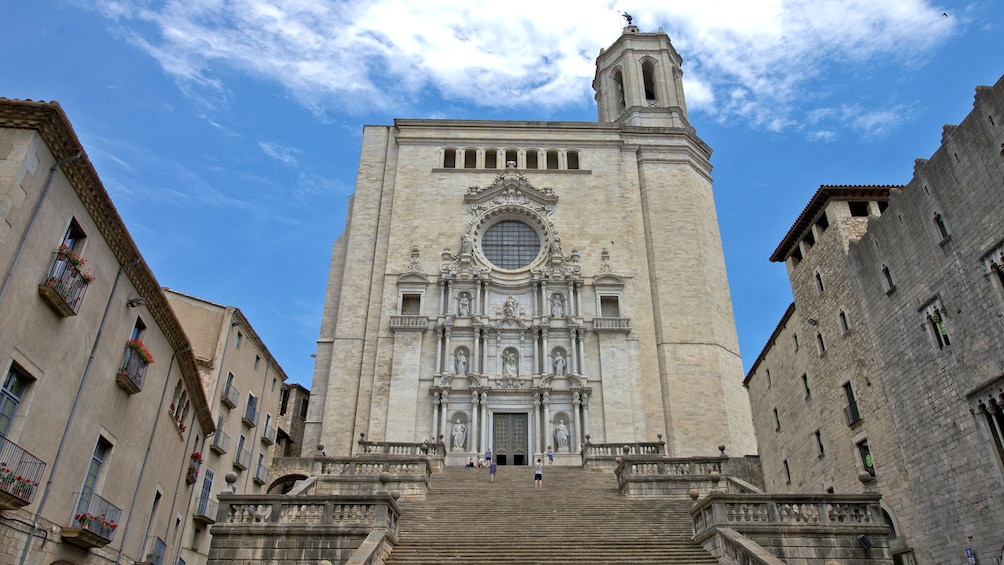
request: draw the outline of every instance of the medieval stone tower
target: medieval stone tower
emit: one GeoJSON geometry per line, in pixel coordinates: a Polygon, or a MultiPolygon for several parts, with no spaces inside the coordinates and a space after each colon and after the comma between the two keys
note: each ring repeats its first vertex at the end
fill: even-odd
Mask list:
{"type": "Polygon", "coordinates": [[[594,83],[600,122],[467,121],[397,119],[393,126],[365,127],[357,183],[344,232],[334,245],[304,442],[307,449],[322,443],[327,455],[353,455],[357,440],[417,442],[442,438],[448,449],[447,465],[465,462],[470,455],[491,448],[501,464],[526,464],[551,445],[558,463],[578,463],[582,444],[651,441],[662,435],[672,456],[715,455],[723,443],[731,456],[756,452],[712,190],[708,148],[688,122],[679,57],[665,32],[645,33],[630,25],[610,48],[600,51],[594,83]]]}

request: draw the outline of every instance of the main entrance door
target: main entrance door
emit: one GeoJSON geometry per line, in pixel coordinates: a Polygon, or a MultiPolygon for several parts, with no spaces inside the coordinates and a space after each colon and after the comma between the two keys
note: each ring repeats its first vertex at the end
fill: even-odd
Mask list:
{"type": "Polygon", "coordinates": [[[504,414],[495,413],[493,420],[493,455],[499,465],[528,465],[528,460],[527,448],[528,444],[528,435],[527,414],[504,414]]]}

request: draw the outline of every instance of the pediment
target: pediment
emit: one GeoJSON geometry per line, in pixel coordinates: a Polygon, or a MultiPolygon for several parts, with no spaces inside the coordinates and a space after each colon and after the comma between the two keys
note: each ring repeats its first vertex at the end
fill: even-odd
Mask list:
{"type": "Polygon", "coordinates": [[[402,275],[397,278],[398,285],[411,283],[414,284],[428,284],[429,280],[427,276],[421,273],[411,272],[402,275]]]}
{"type": "Polygon", "coordinates": [[[531,184],[524,173],[513,170],[508,170],[498,174],[492,184],[485,187],[471,186],[465,196],[465,202],[472,205],[476,208],[488,208],[494,205],[519,204],[531,207],[541,206],[547,208],[556,203],[558,198],[550,187],[536,187],[531,184]]]}
{"type": "Polygon", "coordinates": [[[619,288],[623,288],[625,285],[625,281],[621,277],[611,274],[605,274],[594,277],[593,284],[594,287],[619,288]]]}

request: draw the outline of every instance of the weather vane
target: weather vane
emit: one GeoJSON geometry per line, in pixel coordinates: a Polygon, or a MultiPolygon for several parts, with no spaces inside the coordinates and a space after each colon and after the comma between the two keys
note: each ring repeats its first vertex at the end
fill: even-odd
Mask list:
{"type": "Polygon", "coordinates": [[[632,22],[633,18],[630,14],[626,12],[622,12],[621,14],[624,19],[626,20],[628,25],[632,25],[632,22]]]}

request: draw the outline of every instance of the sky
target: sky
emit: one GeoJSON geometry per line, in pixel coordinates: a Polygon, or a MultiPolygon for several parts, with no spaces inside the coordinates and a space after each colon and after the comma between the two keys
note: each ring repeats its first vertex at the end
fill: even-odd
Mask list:
{"type": "Polygon", "coordinates": [[[711,147],[715,195],[744,366],[748,370],[792,299],[785,267],[768,259],[819,185],[908,183],[917,158],[928,158],[939,146],[943,124],[957,124],[971,111],[975,86],[995,83],[1004,73],[1004,1],[850,0],[553,1],[549,2],[258,0],[39,0],[6,3],[0,23],[0,97],[60,102],[145,259],[163,286],[242,310],[292,381],[310,387],[332,244],[344,228],[348,198],[354,190],[363,125],[391,125],[394,118],[596,121],[591,85],[596,55],[620,36],[626,11],[644,33],[664,29],[681,55],[690,123],[711,147]]]}

